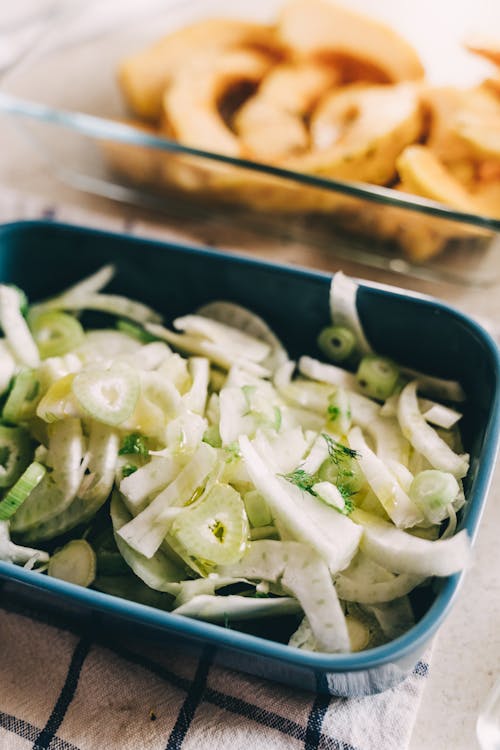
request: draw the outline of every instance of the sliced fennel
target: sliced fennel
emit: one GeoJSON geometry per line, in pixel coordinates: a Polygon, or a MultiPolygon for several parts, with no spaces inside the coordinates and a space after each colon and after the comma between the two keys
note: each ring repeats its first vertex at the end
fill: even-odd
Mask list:
{"type": "Polygon", "coordinates": [[[302,614],[301,624],[289,642],[296,647],[331,653],[370,648],[398,635],[413,624],[407,594],[433,576],[453,574],[467,565],[468,541],[465,531],[455,534],[458,510],[466,502],[461,480],[468,469],[457,424],[462,414],[422,395],[459,400],[464,395],[457,383],[416,375],[417,383],[404,384],[408,371],[372,354],[357,315],[357,284],[337,273],[331,295],[333,323],[319,336],[329,358],[355,367],[361,362],[359,374],[303,356],[296,366],[264,320],[231,302],[216,302],[174,321],[174,331],[160,325],[161,317],[142,303],[102,291],[115,269],[107,266],[60,295],[27,310],[28,330],[18,290],[0,287],[0,322],[5,334],[0,349],[0,390],[5,396],[0,433],[0,519],[0,552],[0,559],[47,571],[51,575],[185,615],[225,623],[269,615],[302,614]],[[107,329],[86,331],[71,313],[89,308],[119,316],[107,329]],[[50,539],[54,555],[21,544],[33,545],[50,539]]]}

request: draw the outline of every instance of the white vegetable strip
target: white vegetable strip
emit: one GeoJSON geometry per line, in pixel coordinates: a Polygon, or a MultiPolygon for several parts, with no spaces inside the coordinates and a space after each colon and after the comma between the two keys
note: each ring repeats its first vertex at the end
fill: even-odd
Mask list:
{"type": "Polygon", "coordinates": [[[418,371],[408,368],[402,367],[401,372],[411,380],[416,379],[418,382],[418,387],[421,392],[432,398],[459,403],[466,400],[466,395],[461,385],[456,381],[443,379],[423,374],[418,371]]]}
{"type": "Polygon", "coordinates": [[[304,545],[298,542],[291,541],[259,540],[251,543],[242,559],[238,562],[225,566],[219,566],[219,575],[276,582],[282,576],[286,566],[293,557],[301,554],[304,545]]]}
{"type": "Polygon", "coordinates": [[[309,474],[315,474],[324,462],[329,456],[327,441],[320,435],[315,440],[309,453],[301,463],[299,468],[309,474]]]}
{"type": "Polygon", "coordinates": [[[103,501],[109,496],[114,482],[117,457],[119,446],[119,436],[117,432],[104,424],[93,421],[91,424],[87,452],[87,468],[90,473],[91,481],[86,490],[78,493],[82,500],[93,502],[103,501]]]}
{"type": "Polygon", "coordinates": [[[191,335],[203,337],[223,347],[236,356],[247,358],[255,362],[262,362],[270,353],[269,345],[233,327],[206,317],[195,315],[187,315],[175,320],[173,324],[176,329],[191,335]]]}
{"type": "Polygon", "coordinates": [[[348,371],[334,365],[326,364],[307,356],[301,356],[298,362],[298,368],[300,373],[313,380],[317,380],[324,383],[342,387],[350,391],[358,392],[359,388],[355,375],[348,371]]]}
{"type": "Polygon", "coordinates": [[[122,480],[119,487],[125,503],[130,513],[135,516],[146,507],[149,498],[156,493],[164,489],[168,484],[172,482],[179,473],[183,465],[182,457],[169,454],[161,457],[153,456],[150,462],[122,480]]]}
{"type": "Polygon", "coordinates": [[[167,534],[173,519],[171,513],[172,507],[182,507],[204,483],[208,475],[215,465],[217,458],[216,450],[207,445],[202,443],[190,461],[171,484],[166,487],[141,513],[120,529],[119,534],[131,547],[150,559],[159,547],[167,534]]]}
{"type": "Polygon", "coordinates": [[[394,460],[404,464],[408,462],[410,445],[402,434],[397,419],[380,416],[380,406],[364,396],[354,393],[350,393],[351,416],[353,424],[358,425],[375,440],[377,456],[384,462],[394,460]]]}
{"type": "Polygon", "coordinates": [[[131,354],[118,355],[119,361],[125,362],[139,369],[149,371],[156,370],[172,356],[172,351],[165,342],[156,341],[143,345],[131,354]]]}
{"type": "Polygon", "coordinates": [[[78,282],[64,291],[60,296],[67,296],[72,297],[85,296],[92,293],[96,293],[100,291],[112,280],[116,272],[116,267],[112,264],[108,264],[99,269],[99,270],[78,282]]]}
{"type": "MultiPolygon", "coordinates": [[[[427,422],[446,429],[453,427],[463,417],[460,412],[428,399],[418,398],[419,409],[427,422]]],[[[399,394],[394,394],[385,401],[380,411],[380,415],[386,417],[396,417],[398,408],[399,394]]]]}
{"type": "Polygon", "coordinates": [[[190,390],[182,398],[187,409],[200,415],[204,415],[208,391],[209,378],[210,374],[209,369],[209,361],[205,358],[194,357],[189,360],[189,368],[192,379],[192,384],[190,390]]]}
{"type": "Polygon", "coordinates": [[[462,414],[448,407],[425,399],[419,399],[419,407],[423,416],[427,422],[446,429],[450,429],[452,427],[462,418],[462,414]]]}
{"type": "Polygon", "coordinates": [[[259,364],[241,356],[235,356],[223,347],[208,340],[186,334],[179,334],[169,330],[163,326],[153,323],[147,323],[145,326],[146,330],[161,339],[166,341],[182,351],[192,355],[196,355],[206,357],[212,362],[223,369],[228,370],[234,365],[238,365],[258,377],[268,377],[271,372],[259,364]]]}
{"type": "Polygon", "coordinates": [[[120,529],[131,520],[131,516],[120,499],[119,494],[114,492],[111,503],[111,518],[113,526],[114,536],[119,552],[135,574],[152,589],[177,595],[180,589],[179,581],[184,577],[182,570],[175,565],[160,549],[149,559],[145,557],[130,547],[119,534],[120,529]]]}
{"type": "Polygon", "coordinates": [[[232,619],[236,621],[264,617],[274,617],[289,614],[294,614],[300,611],[300,604],[292,597],[266,598],[257,598],[235,595],[220,596],[206,595],[198,595],[176,609],[171,614],[180,615],[216,622],[224,622],[232,619]]]}
{"type": "Polygon", "coordinates": [[[419,410],[416,393],[417,383],[414,381],[406,386],[401,393],[398,408],[398,417],[402,432],[416,450],[424,456],[430,462],[433,467],[452,474],[457,478],[463,477],[467,474],[469,463],[467,454],[460,456],[453,452],[439,436],[433,428],[428,425],[419,410]]]}
{"type": "Polygon", "coordinates": [[[258,430],[252,444],[266,464],[276,473],[286,474],[294,470],[301,461],[309,446],[300,427],[299,427],[273,434],[270,429],[264,434],[262,430],[258,430]]]}
{"type": "Polygon", "coordinates": [[[197,314],[202,315],[222,323],[228,323],[242,331],[268,344],[272,350],[263,363],[272,373],[284,362],[288,360],[288,355],[281,342],[265,321],[260,317],[246,308],[230,302],[222,301],[214,301],[197,310],[197,314]]]}
{"type": "Polygon", "coordinates": [[[450,539],[431,541],[413,536],[374,516],[357,509],[350,516],[363,526],[363,535],[360,548],[372,559],[380,565],[394,572],[426,577],[451,575],[464,569],[469,559],[470,547],[467,531],[463,530],[450,539]]]}
{"type": "Polygon", "coordinates": [[[371,354],[373,351],[365,336],[359,317],[357,307],[357,296],[359,285],[350,278],[339,271],[334,274],[330,288],[330,309],[333,325],[347,327],[356,337],[358,351],[363,354],[371,354]]]}
{"type": "Polygon", "coordinates": [[[89,309],[96,310],[127,318],[141,324],[161,321],[161,316],[151,308],[144,304],[119,295],[95,293],[68,296],[64,295],[47,301],[35,306],[37,312],[44,310],[75,310],[89,309]]]}
{"type": "Polygon", "coordinates": [[[311,550],[306,549],[300,554],[294,555],[292,559],[288,562],[281,581],[284,588],[290,592],[299,602],[308,620],[319,650],[329,653],[350,651],[350,641],[344,615],[337,596],[328,567],[323,559],[311,550]]]}
{"type": "Polygon", "coordinates": [[[11,380],[15,373],[16,369],[16,364],[6,340],[0,340],[0,396],[6,391],[10,384],[11,380]]]}
{"type": "Polygon", "coordinates": [[[31,368],[35,368],[39,365],[40,361],[39,351],[27,324],[20,310],[20,301],[19,292],[15,289],[6,285],[0,284],[0,324],[3,330],[9,346],[15,357],[19,363],[31,368]]]}
{"type": "Polygon", "coordinates": [[[267,502],[275,521],[286,529],[291,538],[305,543],[317,551],[320,556],[326,561],[331,571],[336,572],[348,565],[359,544],[360,530],[347,518],[325,505],[308,493],[303,492],[298,488],[285,480],[275,476],[262,460],[250,443],[247,437],[241,436],[239,442],[240,450],[250,477],[256,488],[267,502]]]}
{"type": "Polygon", "coordinates": [[[349,446],[358,453],[358,462],[369,485],[392,520],[400,528],[411,527],[423,520],[423,514],[410,499],[391,472],[384,463],[368,446],[359,427],[353,427],[349,433],[348,438],[349,446]]]}
{"type": "Polygon", "coordinates": [[[346,601],[370,604],[385,603],[410,593],[414,588],[425,580],[425,576],[419,576],[406,574],[392,575],[387,571],[388,580],[373,580],[367,573],[354,577],[350,575],[350,571],[346,570],[335,577],[335,584],[337,592],[340,598],[346,601]]]}
{"type": "Polygon", "coordinates": [[[404,596],[387,603],[380,603],[374,606],[369,606],[368,610],[374,614],[383,632],[389,640],[393,640],[408,631],[415,623],[415,619],[410,602],[407,596],[404,596]]]}

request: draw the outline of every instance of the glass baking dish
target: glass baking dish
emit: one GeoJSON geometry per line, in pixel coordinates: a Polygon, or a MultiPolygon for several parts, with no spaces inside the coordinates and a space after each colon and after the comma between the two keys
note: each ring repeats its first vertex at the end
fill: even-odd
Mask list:
{"type": "MultiPolygon", "coordinates": [[[[31,49],[0,80],[0,111],[9,114],[58,176],[77,188],[134,204],[162,210],[171,222],[180,222],[194,238],[204,241],[207,223],[218,228],[226,236],[231,227],[245,228],[257,244],[272,237],[322,248],[338,259],[417,278],[489,287],[499,280],[500,220],[457,211],[425,199],[388,188],[360,183],[348,183],[190,148],[131,125],[116,79],[117,64],[125,57],[171,31],[208,17],[235,17],[272,23],[283,0],[256,0],[252,3],[217,0],[168,2],[108,0],[104,3],[95,2],[64,4],[31,49]]],[[[401,25],[402,13],[398,13],[394,23],[401,25]]],[[[359,0],[354,5],[361,7],[370,5],[359,0]]]]}

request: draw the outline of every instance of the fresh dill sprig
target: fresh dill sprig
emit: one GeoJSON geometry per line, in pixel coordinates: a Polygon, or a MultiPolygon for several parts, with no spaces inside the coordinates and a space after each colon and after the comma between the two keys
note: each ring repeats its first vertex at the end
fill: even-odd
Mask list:
{"type": "Polygon", "coordinates": [[[330,458],[335,464],[339,464],[342,461],[348,458],[352,459],[360,457],[359,456],[358,452],[337,442],[326,433],[321,433],[321,435],[326,442],[330,458]]]}
{"type": "Polygon", "coordinates": [[[327,411],[329,421],[333,421],[337,420],[340,415],[341,411],[339,407],[332,404],[329,404],[327,411]]]}
{"type": "Polygon", "coordinates": [[[137,471],[138,467],[134,465],[130,464],[129,464],[122,466],[122,477],[125,478],[137,471]]]}
{"type": "Polygon", "coordinates": [[[312,490],[313,485],[319,481],[318,477],[307,472],[301,469],[296,469],[295,471],[287,474],[279,475],[288,481],[301,489],[310,493],[311,494],[315,494],[312,490]]]}

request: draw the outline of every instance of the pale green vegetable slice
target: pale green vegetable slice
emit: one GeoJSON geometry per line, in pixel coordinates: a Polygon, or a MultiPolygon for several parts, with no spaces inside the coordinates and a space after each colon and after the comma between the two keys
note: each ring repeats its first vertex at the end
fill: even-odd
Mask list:
{"type": "Polygon", "coordinates": [[[54,311],[47,311],[30,317],[30,328],[42,358],[59,356],[67,353],[78,346],[84,339],[84,331],[82,326],[76,318],[65,313],[54,311]]]}
{"type": "Polygon", "coordinates": [[[32,309],[35,314],[50,310],[68,310],[72,311],[85,310],[95,310],[126,318],[141,324],[161,321],[161,316],[148,306],[144,304],[119,295],[89,292],[75,293],[67,293],[36,305],[32,309]]]}
{"type": "Polygon", "coordinates": [[[356,339],[352,331],[345,327],[341,326],[329,326],[322,329],[317,339],[318,347],[327,358],[329,360],[338,363],[344,362],[352,355],[356,347],[356,339]]]}
{"type": "Polygon", "coordinates": [[[351,426],[352,418],[352,413],[350,403],[350,398],[348,393],[343,387],[337,387],[336,391],[329,398],[327,413],[328,429],[341,435],[346,435],[351,426]]]}
{"type": "Polygon", "coordinates": [[[298,542],[290,541],[278,541],[266,539],[254,541],[249,544],[244,555],[239,561],[227,566],[220,566],[219,571],[220,575],[255,580],[262,580],[276,582],[282,575],[289,560],[298,555],[302,555],[304,545],[298,542]]]}
{"type": "Polygon", "coordinates": [[[344,615],[335,590],[329,570],[323,559],[312,550],[306,548],[299,554],[293,556],[287,563],[281,582],[284,588],[292,594],[299,602],[310,624],[312,632],[320,650],[329,653],[350,651],[350,642],[344,615]]]}
{"type": "Polygon", "coordinates": [[[250,523],[253,527],[263,527],[271,525],[273,520],[272,515],[268,506],[263,497],[255,490],[251,490],[244,494],[243,499],[248,519],[250,523]]]}
{"type": "Polygon", "coordinates": [[[411,605],[407,596],[403,596],[390,602],[368,606],[369,611],[373,613],[377,620],[384,634],[389,640],[393,640],[399,637],[409,630],[415,623],[415,619],[411,605]]]}
{"type": "Polygon", "coordinates": [[[94,582],[93,587],[101,592],[165,611],[170,611],[172,607],[172,596],[166,593],[156,591],[148,587],[138,578],[134,574],[128,575],[98,575],[94,582]]]}
{"type": "Polygon", "coordinates": [[[372,398],[382,401],[391,396],[395,390],[399,380],[400,375],[399,368],[389,359],[372,355],[364,356],[359,365],[357,373],[357,380],[362,392],[372,398]]]}
{"type": "Polygon", "coordinates": [[[404,388],[400,395],[398,407],[398,419],[403,433],[417,452],[421,453],[430,463],[436,469],[453,474],[457,479],[466,476],[469,466],[469,455],[459,455],[452,451],[432,427],[428,424],[420,412],[416,393],[417,382],[413,381],[404,388]]]}
{"type": "Polygon", "coordinates": [[[294,598],[288,597],[266,598],[258,598],[235,595],[218,596],[208,595],[197,595],[173,611],[173,614],[216,622],[226,622],[268,617],[275,617],[290,614],[294,614],[300,611],[300,605],[294,598]]]}
{"type": "Polygon", "coordinates": [[[396,573],[407,573],[412,575],[425,577],[436,576],[448,576],[463,570],[469,560],[470,552],[470,543],[466,530],[461,531],[450,539],[431,541],[413,536],[376,517],[357,508],[350,516],[364,528],[360,548],[372,559],[380,565],[396,573]]]}
{"type": "Polygon", "coordinates": [[[48,575],[77,585],[87,587],[94,581],[96,573],[96,557],[94,551],[87,541],[83,539],[77,539],[70,542],[50,557],[48,569],[48,575]]]}
{"type": "Polygon", "coordinates": [[[136,371],[125,364],[114,364],[109,369],[91,368],[82,371],[76,374],[72,383],[72,391],[82,409],[90,416],[96,420],[115,427],[126,421],[132,414],[139,398],[140,390],[140,382],[136,371]]]}
{"type": "Polygon", "coordinates": [[[20,297],[19,292],[14,288],[0,283],[0,325],[4,333],[10,348],[16,359],[20,364],[30,368],[36,368],[40,362],[40,358],[37,346],[30,331],[27,323],[21,312],[20,305],[20,297]]]}
{"type": "Polygon", "coordinates": [[[217,483],[198,503],[185,509],[174,521],[170,532],[183,546],[189,555],[216,565],[227,565],[238,561],[243,555],[248,541],[249,526],[244,504],[239,494],[231,486],[217,483]]]}
{"type": "Polygon", "coordinates": [[[416,475],[413,480],[409,490],[410,496],[415,504],[420,507],[428,521],[434,524],[438,524],[449,516],[448,507],[453,503],[460,491],[460,488],[456,479],[452,474],[436,470],[425,470],[416,475]]]}
{"type": "Polygon", "coordinates": [[[111,516],[116,544],[123,558],[135,574],[150,588],[176,595],[179,593],[179,582],[184,578],[183,573],[160,549],[148,559],[130,547],[117,532],[132,519],[121,499],[118,492],[113,492],[111,504],[111,516]]]}
{"type": "Polygon", "coordinates": [[[142,512],[120,529],[119,534],[133,549],[149,558],[155,553],[169,531],[173,518],[171,509],[184,505],[190,501],[195,493],[199,492],[216,463],[217,459],[217,451],[206,444],[202,443],[198,448],[191,460],[181,471],[174,481],[169,484],[142,512]]]}
{"type": "Polygon", "coordinates": [[[404,491],[392,473],[368,446],[359,427],[355,427],[349,433],[348,439],[350,447],[358,453],[357,460],[369,485],[396,526],[403,528],[414,526],[423,520],[423,515],[421,511],[404,491]]]}

